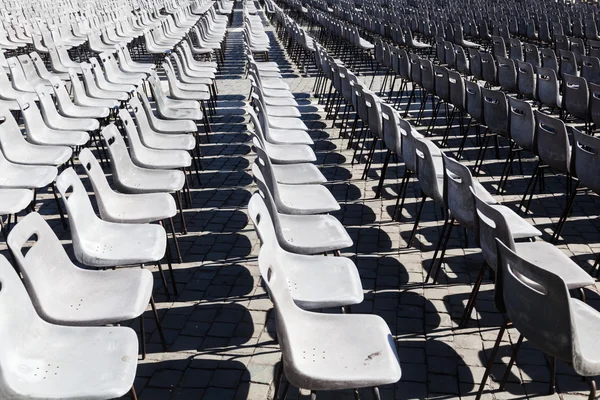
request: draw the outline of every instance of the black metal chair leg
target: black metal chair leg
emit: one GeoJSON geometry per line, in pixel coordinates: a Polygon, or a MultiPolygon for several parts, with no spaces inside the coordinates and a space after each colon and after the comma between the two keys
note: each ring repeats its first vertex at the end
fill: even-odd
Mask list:
{"type": "Polygon", "coordinates": [[[162,343],[163,349],[165,352],[168,350],[168,346],[166,340],[158,314],[155,302],[153,296],[151,296],[150,302],[155,320],[159,334],[162,343]]]}
{"type": "Polygon", "coordinates": [[[386,155],[381,173],[381,174],[375,195],[375,199],[376,199],[380,198],[383,184],[387,170],[390,158],[392,153],[390,149],[388,149],[386,155]]]}
{"type": "Polygon", "coordinates": [[[511,358],[504,373],[499,389],[503,391],[506,384],[512,368],[516,360],[516,358],[520,349],[520,347],[524,338],[523,335],[519,335],[519,337],[516,344],[515,345],[512,350],[511,358]]]}
{"type": "Polygon", "coordinates": [[[438,243],[431,262],[430,267],[425,280],[425,283],[428,283],[430,276],[432,272],[435,267],[435,263],[437,256],[438,253],[441,247],[445,237],[445,235],[449,221],[449,214],[447,211],[446,214],[444,222],[440,236],[438,240],[438,243]]]}
{"type": "Polygon", "coordinates": [[[475,284],[466,307],[460,323],[458,328],[463,328],[466,324],[474,307],[476,298],[480,287],[483,280],[485,271],[487,268],[487,263],[484,262],[480,270],[480,273],[475,284]]]}
{"type": "Polygon", "coordinates": [[[145,360],[147,352],[146,345],[145,330],[144,317],[143,313],[142,313],[139,318],[140,322],[140,332],[141,350],[142,360],[145,360]]]}
{"type": "Polygon", "coordinates": [[[420,204],[420,205],[411,234],[408,242],[407,247],[408,248],[412,247],[413,242],[420,219],[425,202],[427,198],[427,197],[424,193],[420,204]]]}
{"type": "Polygon", "coordinates": [[[505,332],[508,325],[508,322],[502,325],[498,334],[496,341],[489,359],[486,365],[486,369],[482,378],[478,392],[476,396],[475,400],[479,400],[485,388],[485,385],[490,374],[495,360],[496,355],[498,351],[500,344],[505,332]]]}
{"type": "Polygon", "coordinates": [[[434,277],[433,282],[435,285],[438,281],[438,279],[444,259],[445,253],[447,249],[448,242],[451,236],[452,230],[454,226],[454,218],[453,218],[450,223],[445,241],[442,247],[442,250],[439,258],[438,267],[436,273],[434,277]]]}

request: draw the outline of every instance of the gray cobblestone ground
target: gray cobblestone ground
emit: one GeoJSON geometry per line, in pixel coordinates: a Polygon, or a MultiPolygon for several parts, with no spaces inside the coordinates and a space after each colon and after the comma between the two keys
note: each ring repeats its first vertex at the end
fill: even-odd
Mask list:
{"type": "MultiPolygon", "coordinates": [[[[219,79],[218,115],[214,119],[211,143],[202,144],[204,170],[201,174],[202,184],[193,190],[193,206],[185,211],[190,234],[179,238],[185,263],[175,265],[175,274],[180,293],[177,299],[164,297],[157,277],[156,298],[170,350],[163,353],[150,312],[145,320],[150,350],[147,359],[140,361],[135,385],[141,400],[236,399],[266,399],[272,397],[272,383],[280,357],[273,333],[272,305],[261,284],[257,264],[258,240],[246,213],[246,205],[254,189],[250,169],[253,157],[245,124],[244,107],[250,84],[243,77],[241,13],[238,9],[229,35],[225,69],[219,79]]],[[[363,164],[350,165],[352,151],[346,149],[347,140],[338,138],[338,128],[333,129],[322,108],[310,94],[315,79],[298,73],[281,48],[275,45],[270,58],[279,62],[289,84],[302,106],[303,117],[311,129],[319,164],[330,181],[328,186],[341,205],[341,210],[335,214],[347,228],[356,244],[342,254],[356,261],[365,291],[365,302],[353,308],[353,312],[373,313],[385,318],[397,340],[403,372],[401,382],[381,389],[382,399],[473,398],[502,319],[493,306],[491,280],[486,279],[468,328],[457,330],[457,324],[483,259],[471,235],[467,241],[457,228],[450,242],[440,284],[424,286],[423,281],[441,229],[441,213],[430,201],[426,204],[414,248],[405,249],[414,218],[418,186],[410,185],[402,222],[395,222],[391,219],[403,166],[390,167],[381,199],[373,199],[384,153],[378,152],[369,179],[361,180],[363,164]]],[[[525,341],[505,392],[486,393],[484,398],[585,398],[588,386],[577,377],[569,366],[558,364],[557,375],[558,394],[546,396],[550,374],[544,356],[525,341]]],[[[566,225],[560,249],[585,269],[590,270],[600,246],[600,234],[596,217],[600,200],[594,194],[582,194],[577,197],[571,220],[566,225]]],[[[545,193],[534,198],[528,220],[544,230],[544,239],[549,239],[552,225],[560,216],[565,199],[563,177],[547,176],[545,193]]],[[[516,207],[533,168],[531,160],[524,159],[524,175],[512,175],[505,196],[497,197],[505,204],[516,207]]],[[[50,193],[40,193],[38,206],[68,247],[70,234],[62,229],[50,193]]],[[[511,330],[502,345],[489,388],[496,389],[518,334],[511,330]]],[[[503,151],[500,162],[489,155],[480,181],[494,193],[504,156],[503,151]]],[[[344,399],[353,397],[350,392],[320,393],[319,398],[344,399]]],[[[477,150],[472,142],[464,155],[466,164],[473,164],[477,150]]],[[[595,291],[586,290],[590,305],[600,309],[600,298],[595,291]]],[[[288,399],[308,398],[308,393],[291,390],[288,399]]],[[[458,148],[459,139],[450,139],[450,150],[458,148]]],[[[268,31],[272,41],[277,40],[273,31],[268,31]]],[[[130,324],[136,331],[139,324],[135,321],[130,324]]]]}

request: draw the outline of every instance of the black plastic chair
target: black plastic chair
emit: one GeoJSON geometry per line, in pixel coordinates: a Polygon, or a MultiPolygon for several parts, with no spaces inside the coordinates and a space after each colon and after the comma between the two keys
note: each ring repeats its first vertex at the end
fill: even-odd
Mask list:
{"type": "Polygon", "coordinates": [[[537,79],[533,67],[530,63],[518,61],[516,62],[517,80],[517,89],[520,94],[525,98],[531,100],[537,99],[536,81],[537,79]]]}
{"type": "Polygon", "coordinates": [[[538,98],[541,103],[547,106],[552,110],[557,109],[562,109],[562,97],[559,90],[559,85],[556,73],[553,69],[540,67],[537,71],[537,82],[538,98]]]}
{"type": "Polygon", "coordinates": [[[489,53],[480,53],[481,65],[482,70],[482,74],[483,80],[488,84],[485,86],[498,86],[498,73],[496,63],[494,57],[489,53]]]}
{"type": "Polygon", "coordinates": [[[514,60],[510,58],[497,56],[497,64],[498,82],[502,90],[509,92],[515,93],[518,91],[517,78],[517,73],[514,60]]]}
{"type": "Polygon", "coordinates": [[[588,84],[600,84],[600,58],[582,55],[581,58],[581,76],[586,79],[588,84]]]}
{"type": "Polygon", "coordinates": [[[565,75],[577,76],[579,75],[576,58],[574,53],[570,51],[561,50],[558,54],[559,54],[560,66],[559,72],[560,72],[559,76],[563,79],[565,75]]]}
{"type": "Polygon", "coordinates": [[[496,141],[496,156],[498,156],[498,149],[497,136],[508,137],[508,103],[504,92],[482,88],[481,91],[485,124],[487,128],[484,138],[483,144],[480,148],[473,170],[475,176],[479,172],[483,163],[490,139],[494,137],[496,141]]]}
{"type": "Polygon", "coordinates": [[[524,61],[530,63],[536,70],[541,64],[541,60],[539,51],[537,46],[532,44],[526,43],[523,45],[524,53],[524,61]]]}
{"type": "Polygon", "coordinates": [[[565,74],[563,77],[563,107],[566,113],[563,117],[566,119],[569,114],[578,119],[583,120],[586,124],[586,129],[589,129],[589,122],[591,121],[589,109],[589,90],[585,78],[565,74]]]}
{"type": "Polygon", "coordinates": [[[523,48],[522,44],[520,40],[516,38],[511,38],[508,42],[508,50],[509,58],[510,58],[516,61],[523,61],[523,48]]]}

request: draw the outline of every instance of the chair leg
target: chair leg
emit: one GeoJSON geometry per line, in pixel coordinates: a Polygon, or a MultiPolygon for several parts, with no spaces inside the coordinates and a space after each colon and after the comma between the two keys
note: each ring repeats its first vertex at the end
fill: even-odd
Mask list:
{"type": "Polygon", "coordinates": [[[56,189],[56,186],[54,182],[51,185],[52,190],[53,194],[61,220],[64,229],[68,231],[69,227],[66,221],[62,207],[60,203],[56,189]]]}
{"type": "Polygon", "coordinates": [[[487,268],[487,264],[485,261],[480,269],[480,273],[477,279],[474,287],[471,294],[460,323],[458,328],[463,328],[470,317],[472,311],[474,307],[476,298],[483,280],[485,271],[487,268]]]}
{"type": "Polygon", "coordinates": [[[514,364],[524,337],[520,334],[516,344],[515,345],[512,350],[511,358],[503,376],[499,389],[503,391],[506,384],[511,371],[512,367],[514,364]]]}
{"type": "Polygon", "coordinates": [[[590,396],[589,394],[588,400],[595,400],[596,398],[596,384],[595,380],[591,377],[585,377],[586,381],[588,384],[590,388],[590,396]]]}
{"type": "Polygon", "coordinates": [[[571,191],[570,195],[563,213],[559,221],[556,229],[552,237],[551,242],[556,243],[560,236],[563,228],[571,212],[574,201],[576,197],[579,185],[578,179],[575,186],[571,191]]]}
{"type": "Polygon", "coordinates": [[[386,155],[381,173],[381,174],[375,195],[375,199],[376,199],[380,198],[383,184],[387,170],[390,158],[392,153],[390,149],[388,149],[386,155]]]}
{"type": "Polygon", "coordinates": [[[373,387],[372,392],[373,390],[373,398],[376,400],[381,400],[381,398],[378,387],[373,387]]]}
{"type": "Polygon", "coordinates": [[[186,233],[187,235],[187,230],[183,208],[181,198],[181,193],[178,191],[175,195],[176,201],[179,211],[181,222],[181,233],[185,235],[186,233]]]}
{"type": "Polygon", "coordinates": [[[173,218],[171,217],[170,216],[169,221],[172,236],[176,249],[179,262],[179,264],[183,262],[181,253],[178,241],[175,230],[173,218]]]}
{"type": "Polygon", "coordinates": [[[150,302],[155,320],[159,334],[162,343],[163,349],[165,352],[168,350],[168,346],[166,341],[160,320],[158,314],[155,302],[153,296],[151,296],[150,302]]]}
{"type": "Polygon", "coordinates": [[[427,197],[424,193],[420,204],[420,205],[411,234],[408,242],[407,247],[408,248],[412,247],[413,242],[420,219],[425,202],[427,198],[427,197]]]}
{"type": "Polygon", "coordinates": [[[315,391],[311,391],[311,395],[310,399],[312,400],[316,400],[317,396],[315,391]]]}
{"type": "Polygon", "coordinates": [[[142,360],[145,360],[146,358],[147,351],[146,347],[145,326],[144,321],[144,317],[143,313],[142,313],[139,318],[140,322],[140,338],[141,346],[142,360]]]}
{"type": "Polygon", "coordinates": [[[529,191],[534,189],[534,182],[540,168],[540,164],[541,162],[539,159],[538,161],[531,177],[528,185],[520,203],[518,207],[520,211],[523,207],[525,203],[529,191]]]}
{"type": "Polygon", "coordinates": [[[134,400],[138,400],[137,394],[133,385],[130,390],[131,399],[134,400]]]}
{"type": "Polygon", "coordinates": [[[365,179],[367,179],[374,156],[378,141],[378,138],[375,136],[373,139],[371,146],[368,153],[367,154],[367,158],[361,179],[367,180],[365,179]]]}
{"type": "Polygon", "coordinates": [[[438,253],[441,247],[444,240],[446,231],[449,221],[449,214],[447,211],[446,214],[444,222],[440,236],[438,240],[438,243],[431,262],[430,267],[425,280],[425,283],[428,283],[430,275],[435,267],[435,263],[437,256],[438,253]]]}
{"type": "Polygon", "coordinates": [[[496,341],[489,359],[486,365],[486,369],[482,378],[478,392],[476,396],[475,400],[479,400],[484,391],[485,385],[490,374],[497,353],[502,339],[504,335],[506,329],[508,325],[508,322],[502,325],[498,334],[496,341]]]}
{"type": "Polygon", "coordinates": [[[158,267],[161,278],[165,292],[169,299],[170,299],[170,294],[164,274],[161,262],[159,261],[157,261],[157,267],[158,267]]]}
{"type": "Polygon", "coordinates": [[[438,264],[438,267],[435,275],[433,279],[434,284],[437,284],[439,275],[444,259],[445,253],[447,249],[448,242],[451,236],[452,230],[453,229],[455,220],[453,218],[450,223],[445,241],[443,245],[438,264]]]}
{"type": "Polygon", "coordinates": [[[393,219],[396,219],[397,215],[397,221],[400,222],[402,217],[402,212],[407,190],[408,182],[412,174],[410,170],[405,170],[402,182],[399,190],[398,197],[394,213],[393,219]]]}
{"type": "Polygon", "coordinates": [[[169,271],[169,274],[172,281],[172,285],[175,297],[176,296],[178,296],[178,292],[172,264],[172,258],[169,250],[168,252],[166,252],[167,263],[169,271]]]}

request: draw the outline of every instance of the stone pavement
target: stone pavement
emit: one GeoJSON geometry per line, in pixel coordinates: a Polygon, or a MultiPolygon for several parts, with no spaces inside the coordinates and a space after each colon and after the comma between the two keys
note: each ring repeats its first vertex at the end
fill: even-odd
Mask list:
{"type": "MultiPolygon", "coordinates": [[[[163,353],[150,311],[145,318],[149,353],[146,360],[140,361],[135,385],[141,400],[238,399],[270,399],[273,395],[273,379],[281,356],[275,341],[272,305],[261,282],[257,261],[259,242],[246,212],[246,205],[255,188],[251,174],[252,153],[244,112],[250,83],[243,76],[241,12],[239,4],[229,33],[225,68],[219,79],[218,115],[214,118],[211,142],[202,144],[204,170],[201,174],[201,186],[192,190],[193,206],[185,211],[190,234],[179,238],[185,263],[174,265],[180,296],[169,299],[164,295],[157,274],[155,295],[170,351],[163,353]]],[[[378,151],[370,176],[366,181],[360,179],[364,164],[350,165],[353,150],[346,150],[347,140],[338,138],[339,126],[334,129],[316,99],[310,96],[315,78],[301,75],[286,58],[283,49],[274,44],[270,57],[279,63],[292,90],[298,97],[304,119],[311,130],[319,165],[329,181],[328,186],[341,205],[341,210],[335,214],[347,228],[355,244],[341,253],[357,263],[365,293],[365,302],[352,308],[354,313],[374,313],[385,319],[397,341],[403,373],[400,383],[381,388],[382,399],[463,398],[474,397],[489,353],[503,319],[495,310],[492,299],[493,286],[488,278],[482,288],[471,323],[464,329],[457,329],[457,323],[483,260],[471,234],[466,239],[462,230],[456,228],[450,241],[439,285],[423,284],[443,222],[440,210],[428,201],[425,207],[414,247],[406,249],[406,244],[414,219],[418,184],[410,185],[402,222],[391,221],[403,166],[389,168],[382,198],[373,200],[384,152],[378,151]]],[[[485,398],[583,398],[588,395],[587,387],[568,366],[558,363],[557,388],[560,394],[547,396],[549,373],[545,356],[524,342],[505,391],[485,394],[485,398]]],[[[577,196],[572,216],[565,228],[560,248],[583,268],[590,270],[600,246],[600,234],[596,217],[600,199],[591,193],[577,196]]],[[[552,226],[559,219],[565,200],[565,178],[548,175],[545,193],[534,198],[528,220],[544,231],[544,239],[549,240],[552,226]]],[[[498,197],[504,205],[517,206],[533,168],[533,160],[524,158],[524,176],[514,171],[505,195],[498,197]]],[[[489,388],[496,389],[519,333],[511,330],[503,343],[489,388]]],[[[70,237],[60,224],[51,194],[41,193],[38,206],[68,247],[70,237]]],[[[490,151],[480,180],[493,194],[507,149],[502,147],[500,161],[493,158],[490,151]]],[[[352,392],[319,393],[318,399],[352,399],[352,392]]],[[[463,161],[472,166],[478,151],[471,142],[463,161]]],[[[600,298],[595,291],[586,290],[589,304],[600,309],[600,298]]],[[[308,392],[291,389],[288,399],[308,398],[308,392]]],[[[450,139],[450,152],[458,147],[459,138],[450,139]]],[[[269,35],[276,45],[275,32],[269,28],[269,35]]],[[[361,395],[370,399],[370,391],[361,391],[361,395]]],[[[133,320],[130,325],[137,330],[139,323],[133,320]]]]}

